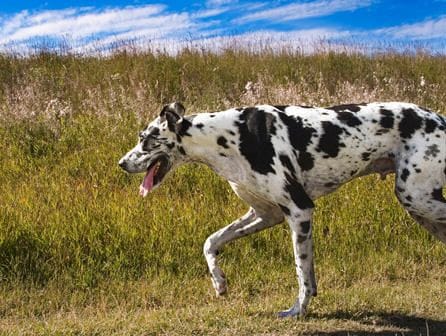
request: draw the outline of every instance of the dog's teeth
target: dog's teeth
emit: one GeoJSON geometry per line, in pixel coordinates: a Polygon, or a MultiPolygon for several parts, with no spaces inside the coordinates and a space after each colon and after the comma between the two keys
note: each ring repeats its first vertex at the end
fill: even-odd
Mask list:
{"type": "Polygon", "coordinates": [[[157,164],[156,162],[154,173],[154,175],[156,175],[160,167],[160,162],[158,162],[157,164]]]}

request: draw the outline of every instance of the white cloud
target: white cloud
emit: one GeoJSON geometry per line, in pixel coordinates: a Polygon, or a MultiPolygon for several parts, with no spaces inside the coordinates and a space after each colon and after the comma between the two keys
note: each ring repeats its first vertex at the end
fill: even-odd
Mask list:
{"type": "Polygon", "coordinates": [[[441,16],[441,17],[434,19],[427,20],[422,22],[397,26],[376,30],[376,34],[382,34],[393,38],[400,39],[405,39],[420,40],[427,39],[444,38],[446,35],[446,16],[441,16]]]}
{"type": "Polygon", "coordinates": [[[219,7],[225,5],[237,4],[239,2],[236,0],[209,0],[205,2],[208,7],[219,7]]]}
{"type": "MultiPolygon", "coordinates": [[[[48,11],[48,10],[37,13],[33,15],[29,15],[27,11],[25,11],[27,15],[24,17],[27,18],[28,24],[37,25],[58,20],[64,19],[64,18],[72,16],[76,14],[81,11],[73,8],[67,8],[69,9],[59,10],[54,10],[48,11]]],[[[19,15],[20,17],[20,12],[19,15]]]]}
{"type": "Polygon", "coordinates": [[[235,22],[239,23],[264,20],[279,22],[315,17],[320,17],[343,11],[350,11],[371,5],[372,0],[318,0],[316,1],[301,3],[293,3],[266,10],[263,10],[245,15],[235,20],[235,22]]]}
{"type": "Polygon", "coordinates": [[[384,39],[390,42],[419,40],[442,39],[446,36],[446,15],[417,23],[373,30],[355,30],[349,31],[321,26],[303,30],[297,29],[285,32],[261,29],[253,32],[236,34],[234,30],[244,31],[243,23],[265,20],[280,22],[327,15],[337,12],[354,10],[371,5],[375,0],[316,0],[280,5],[270,2],[253,1],[243,2],[224,0],[209,0],[202,6],[190,11],[172,12],[163,4],[99,9],[92,7],[72,8],[34,12],[24,11],[8,17],[0,17],[0,51],[26,50],[26,46],[30,47],[41,39],[57,47],[57,41],[62,39],[75,51],[84,52],[98,50],[106,50],[110,46],[129,44],[138,48],[148,48],[175,51],[192,44],[214,50],[236,45],[240,48],[254,49],[260,47],[283,48],[292,49],[294,43],[300,51],[305,44],[305,50],[311,49],[311,44],[316,44],[322,41],[330,41],[330,46],[334,46],[338,41],[356,40],[365,45],[375,43],[384,39]],[[272,4],[277,5],[271,9],[272,4]]]}
{"type": "Polygon", "coordinates": [[[29,39],[43,37],[56,37],[67,36],[75,40],[85,39],[100,35],[108,35],[128,33],[139,30],[158,29],[160,34],[165,34],[166,31],[171,32],[176,27],[184,28],[185,27],[191,28],[195,26],[187,13],[172,14],[164,13],[165,6],[161,5],[150,5],[139,7],[130,7],[119,9],[106,9],[101,11],[97,11],[90,8],[85,9],[70,9],[55,11],[46,11],[34,14],[24,11],[3,22],[0,31],[0,43],[4,44],[13,41],[23,41],[29,39]]]}
{"type": "Polygon", "coordinates": [[[3,20],[1,30],[0,41],[2,36],[7,36],[15,31],[21,27],[22,27],[28,15],[29,15],[27,11],[23,11],[18,14],[17,14],[10,19],[7,19],[3,20]]]}
{"type": "Polygon", "coordinates": [[[189,40],[167,39],[162,39],[149,41],[145,40],[137,41],[131,46],[135,46],[140,50],[161,50],[171,54],[175,54],[186,48],[198,50],[206,50],[218,53],[228,49],[245,50],[251,52],[260,52],[266,50],[281,52],[282,51],[308,53],[324,50],[339,50],[346,51],[346,45],[332,43],[326,44],[329,39],[341,39],[349,36],[350,32],[328,29],[307,29],[284,32],[279,32],[271,30],[265,30],[228,36],[218,36],[202,37],[189,40]]]}
{"type": "MultiPolygon", "coordinates": [[[[137,45],[150,44],[154,42],[152,41],[163,39],[170,36],[177,39],[182,37],[183,33],[191,28],[190,22],[184,18],[177,18],[174,25],[162,25],[158,26],[154,25],[150,27],[141,28],[121,33],[114,34],[99,38],[84,44],[83,44],[77,48],[79,52],[86,50],[97,50],[106,49],[110,46],[123,44],[124,46],[128,43],[137,45]]],[[[168,17],[163,20],[168,21],[174,17],[168,17]]]]}
{"type": "Polygon", "coordinates": [[[217,16],[226,12],[229,10],[229,7],[220,7],[218,8],[214,8],[203,10],[201,10],[191,14],[192,18],[201,19],[217,16]]]}

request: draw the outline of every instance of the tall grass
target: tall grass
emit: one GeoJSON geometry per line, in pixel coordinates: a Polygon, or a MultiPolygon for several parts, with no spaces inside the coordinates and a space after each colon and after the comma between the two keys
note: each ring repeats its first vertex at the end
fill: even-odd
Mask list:
{"type": "MultiPolygon", "coordinates": [[[[184,166],[171,176],[162,187],[145,199],[139,199],[137,191],[141,176],[129,176],[118,169],[116,160],[135,143],[138,130],[156,114],[164,103],[180,99],[191,113],[222,109],[233,106],[260,103],[323,105],[362,101],[393,100],[410,101],[439,111],[446,112],[446,57],[420,53],[408,55],[392,53],[371,56],[327,52],[310,55],[289,52],[275,53],[270,52],[252,53],[233,49],[217,54],[209,52],[185,50],[175,56],[149,53],[117,53],[105,58],[41,53],[24,58],[0,55],[0,280],[4,283],[44,286],[50,283],[73,288],[94,288],[104,282],[145,279],[165,279],[166,283],[179,285],[183,279],[202,279],[207,273],[201,250],[206,236],[242,214],[247,207],[232,194],[225,182],[205,167],[197,165],[184,166]]],[[[417,278],[434,268],[445,267],[446,249],[411,221],[393,196],[393,179],[382,182],[371,176],[348,184],[335,193],[318,201],[315,222],[316,256],[319,268],[325,271],[320,281],[345,284],[365,277],[369,279],[417,278]]],[[[287,227],[282,225],[232,244],[223,253],[223,265],[231,280],[261,282],[281,274],[291,274],[293,259],[287,227]]]]}

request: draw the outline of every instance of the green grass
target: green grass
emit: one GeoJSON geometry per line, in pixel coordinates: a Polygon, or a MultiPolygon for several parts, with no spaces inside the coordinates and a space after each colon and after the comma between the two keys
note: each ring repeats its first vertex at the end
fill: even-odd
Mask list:
{"type": "MultiPolygon", "coordinates": [[[[318,297],[313,299],[311,311],[305,319],[277,319],[276,312],[290,304],[290,293],[297,288],[291,284],[294,279],[291,273],[284,278],[279,274],[267,276],[269,283],[263,283],[250,279],[233,285],[228,297],[216,299],[211,291],[207,279],[197,278],[190,282],[165,282],[158,279],[133,282],[117,282],[77,293],[58,288],[33,289],[13,288],[2,290],[2,322],[0,326],[0,334],[13,335],[154,335],[160,334],[175,335],[311,335],[444,335],[445,326],[444,315],[444,304],[445,278],[437,273],[437,277],[429,277],[422,281],[397,280],[376,282],[359,281],[349,286],[325,286],[318,297]]],[[[327,279],[331,276],[322,275],[322,279],[327,279]]]]}
{"type": "Polygon", "coordinates": [[[317,201],[315,220],[316,269],[320,294],[312,303],[307,320],[277,320],[274,313],[293,303],[297,286],[289,232],[285,224],[229,244],[219,259],[229,279],[230,292],[227,298],[215,300],[202,253],[202,245],[209,234],[241,215],[248,208],[232,192],[226,183],[204,166],[196,165],[183,166],[149,197],[141,200],[137,191],[142,176],[129,176],[119,169],[116,161],[135,143],[137,131],[158,112],[163,103],[181,99],[191,113],[253,103],[290,103],[328,105],[352,101],[397,100],[411,101],[444,112],[446,108],[446,58],[441,56],[384,54],[371,57],[353,54],[322,53],[310,56],[264,52],[259,54],[229,50],[219,55],[186,51],[176,57],[148,54],[117,54],[107,58],[60,56],[43,53],[23,59],[0,55],[0,334],[39,335],[263,334],[378,335],[446,335],[446,329],[446,248],[411,220],[394,197],[392,177],[383,182],[373,175],[347,184],[335,193],[317,201]]]}

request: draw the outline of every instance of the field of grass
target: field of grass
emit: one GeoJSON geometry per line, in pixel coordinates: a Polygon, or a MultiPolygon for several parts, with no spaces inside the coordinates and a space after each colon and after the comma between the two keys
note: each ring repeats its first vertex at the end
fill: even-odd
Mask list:
{"type": "Polygon", "coordinates": [[[0,56],[0,335],[249,335],[446,335],[446,247],[413,222],[398,204],[394,195],[392,176],[382,183],[377,176],[364,177],[317,201],[315,220],[316,270],[320,294],[312,301],[307,319],[277,319],[275,312],[292,305],[297,289],[290,235],[286,223],[228,245],[221,255],[221,262],[229,281],[229,293],[225,298],[215,299],[202,252],[202,245],[208,235],[244,213],[247,207],[231,191],[227,184],[206,167],[194,164],[181,167],[161,187],[143,200],[137,195],[142,176],[130,176],[119,169],[116,162],[135,142],[138,131],[157,114],[163,104],[177,100],[182,101],[190,113],[258,103],[321,105],[368,101],[410,101],[446,113],[446,57],[424,54],[381,54],[372,56],[322,52],[310,55],[265,50],[258,53],[228,50],[219,54],[186,50],[176,56],[148,53],[118,53],[106,58],[41,53],[25,58],[0,56]]]}

